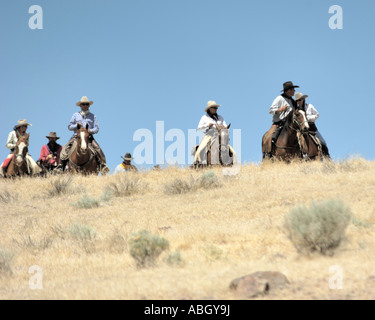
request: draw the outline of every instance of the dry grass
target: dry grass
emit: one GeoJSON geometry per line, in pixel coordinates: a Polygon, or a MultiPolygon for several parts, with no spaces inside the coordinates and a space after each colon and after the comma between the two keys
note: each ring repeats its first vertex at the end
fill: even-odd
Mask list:
{"type": "Polygon", "coordinates": [[[205,171],[173,168],[128,174],[143,188],[136,188],[134,192],[102,197],[109,186],[122,187],[120,176],[88,177],[74,176],[69,183],[69,192],[49,192],[52,185],[62,186],[61,182],[40,178],[9,181],[0,180],[0,248],[2,255],[0,278],[0,299],[202,299],[206,298],[227,299],[239,299],[229,288],[229,283],[235,278],[258,271],[280,271],[288,277],[290,284],[287,288],[256,299],[375,299],[375,236],[374,232],[375,216],[375,163],[359,158],[333,163],[280,163],[246,164],[237,176],[224,177],[220,168],[211,169],[219,179],[220,187],[205,190],[201,188],[179,194],[165,193],[165,186],[171,186],[174,181],[197,181],[205,171]],[[298,253],[288,237],[284,227],[285,217],[295,205],[308,205],[313,201],[322,201],[328,199],[341,199],[349,206],[354,217],[346,230],[346,237],[332,256],[313,255],[305,256],[298,253]],[[130,254],[128,244],[132,235],[143,229],[168,240],[170,247],[159,256],[152,268],[139,269],[130,254]],[[29,267],[39,265],[43,271],[43,290],[29,289],[29,267]],[[330,266],[339,265],[343,271],[343,290],[329,289],[330,266]],[[90,208],[76,206],[85,197],[97,200],[99,204],[90,208]]]}

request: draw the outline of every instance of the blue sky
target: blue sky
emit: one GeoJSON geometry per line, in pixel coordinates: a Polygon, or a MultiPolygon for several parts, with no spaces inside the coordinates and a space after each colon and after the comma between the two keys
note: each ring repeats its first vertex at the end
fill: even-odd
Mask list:
{"type": "MultiPolygon", "coordinates": [[[[1,3],[0,17],[1,65],[0,84],[0,156],[4,159],[9,152],[5,145],[8,134],[19,119],[26,118],[33,126],[27,130],[31,133],[29,153],[36,159],[50,131],[56,131],[61,138],[59,142],[64,145],[72,135],[67,126],[72,114],[80,109],[74,103],[84,95],[95,101],[90,110],[98,116],[100,131],[96,138],[106,154],[108,166],[112,169],[122,161],[121,157],[127,152],[133,152],[141,142],[133,139],[134,133],[141,128],[152,132],[154,144],[156,139],[156,121],[164,121],[164,130],[179,129],[185,134],[186,162],[190,153],[187,146],[188,130],[196,128],[208,100],[214,100],[222,106],[218,111],[233,128],[241,131],[241,162],[259,162],[261,158],[261,136],[270,128],[272,116],[267,111],[286,81],[293,81],[321,114],[316,124],[328,144],[332,157],[337,160],[356,155],[372,160],[375,156],[372,127],[375,114],[371,94],[375,88],[375,43],[373,39],[375,28],[375,2],[370,0],[351,1],[341,0],[269,0],[263,1],[241,0],[79,0],[75,1],[39,0],[6,0],[1,3]],[[29,29],[29,8],[38,4],[43,10],[43,30],[29,29]],[[332,30],[328,24],[331,16],[328,9],[333,5],[340,5],[343,11],[343,29],[332,30]]],[[[173,142],[164,141],[165,150],[173,142]]],[[[154,165],[156,158],[154,146],[154,165]]]]}

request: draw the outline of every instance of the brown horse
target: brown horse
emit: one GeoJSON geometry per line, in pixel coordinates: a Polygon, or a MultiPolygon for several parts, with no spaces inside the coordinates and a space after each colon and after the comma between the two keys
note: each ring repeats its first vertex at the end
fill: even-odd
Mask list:
{"type": "MultiPolygon", "coordinates": [[[[218,157],[219,165],[224,166],[232,166],[235,161],[234,158],[235,154],[229,143],[229,129],[231,125],[230,123],[228,126],[219,125],[215,125],[213,130],[217,129],[217,135],[218,143],[217,148],[219,148],[215,152],[211,151],[212,146],[210,146],[210,142],[208,143],[207,154],[206,152],[207,160],[207,164],[203,164],[198,162],[193,165],[194,168],[203,167],[212,165],[212,158],[213,154],[218,157]]],[[[193,149],[192,154],[194,157],[200,145],[196,145],[193,149]]],[[[216,131],[215,134],[216,136],[216,131]]]]}
{"type": "Polygon", "coordinates": [[[28,154],[29,138],[30,134],[28,134],[18,138],[18,140],[14,150],[14,154],[8,166],[6,174],[6,177],[11,178],[15,178],[13,177],[20,176],[29,175],[28,164],[26,158],[27,152],[28,154]]]}
{"type": "MultiPolygon", "coordinates": [[[[301,136],[307,132],[309,128],[305,113],[303,110],[296,109],[290,112],[275,144],[274,149],[275,150],[274,154],[263,154],[263,159],[270,158],[274,158],[285,161],[289,162],[292,158],[302,158],[301,143],[301,136]]],[[[264,133],[262,140],[262,149],[264,149],[265,140],[267,133],[264,133]]]]}
{"type": "Polygon", "coordinates": [[[323,160],[322,147],[322,146],[319,140],[316,136],[314,132],[310,131],[306,132],[305,131],[301,137],[301,149],[303,154],[303,158],[306,160],[323,160]]]}
{"type": "Polygon", "coordinates": [[[77,134],[76,143],[75,141],[76,146],[73,151],[69,158],[69,168],[70,172],[76,173],[80,172],[86,175],[94,173],[98,175],[98,164],[96,159],[94,150],[90,146],[90,142],[92,141],[92,137],[88,130],[88,123],[85,127],[77,126],[78,133],[77,134]]]}

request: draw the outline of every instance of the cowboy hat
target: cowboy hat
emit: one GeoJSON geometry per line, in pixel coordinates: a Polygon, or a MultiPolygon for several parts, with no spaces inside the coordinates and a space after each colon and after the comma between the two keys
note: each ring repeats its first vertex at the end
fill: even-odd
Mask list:
{"type": "Polygon", "coordinates": [[[219,107],[221,106],[215,103],[217,102],[213,101],[208,101],[207,103],[207,107],[205,108],[205,112],[209,111],[207,110],[210,109],[212,107],[219,107]]]}
{"type": "Polygon", "coordinates": [[[296,101],[302,99],[304,99],[308,97],[308,95],[304,95],[300,92],[299,92],[295,94],[295,99],[296,101]]]}
{"type": "Polygon", "coordinates": [[[22,120],[18,120],[17,126],[16,124],[13,129],[15,130],[19,127],[24,126],[32,126],[31,124],[27,123],[27,120],[25,119],[20,119],[22,120]]]}
{"type": "Polygon", "coordinates": [[[130,153],[126,153],[125,156],[126,157],[121,157],[122,159],[127,160],[132,160],[135,158],[132,158],[130,153]]]}
{"type": "Polygon", "coordinates": [[[49,136],[47,136],[45,137],[49,139],[50,138],[55,138],[57,140],[61,138],[59,137],[57,137],[56,132],[50,132],[49,136]]]}
{"type": "Polygon", "coordinates": [[[284,83],[283,86],[283,90],[280,91],[284,91],[284,92],[292,88],[299,88],[299,86],[294,85],[292,81],[288,81],[284,83]]]}
{"type": "Polygon", "coordinates": [[[94,102],[93,101],[89,101],[88,97],[87,96],[83,96],[80,101],[78,101],[76,102],[76,106],[79,106],[83,103],[89,103],[90,107],[94,102]]]}

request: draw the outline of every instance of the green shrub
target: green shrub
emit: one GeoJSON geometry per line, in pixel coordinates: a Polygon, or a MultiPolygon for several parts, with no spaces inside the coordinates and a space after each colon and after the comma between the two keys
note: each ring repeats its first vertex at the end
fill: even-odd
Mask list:
{"type": "Polygon", "coordinates": [[[198,188],[205,188],[203,189],[215,188],[221,186],[221,184],[217,176],[214,171],[208,171],[203,174],[197,179],[196,184],[198,188]]]}
{"type": "Polygon", "coordinates": [[[286,217],[285,224],[289,237],[299,252],[306,253],[317,251],[323,254],[333,254],[333,250],[337,248],[344,237],[346,228],[351,220],[351,212],[349,207],[340,200],[327,200],[320,202],[312,202],[310,207],[300,206],[293,208],[286,217]]]}
{"type": "Polygon", "coordinates": [[[95,239],[96,237],[96,231],[94,230],[89,226],[77,224],[74,224],[73,226],[68,229],[70,230],[68,230],[72,238],[79,241],[91,241],[95,239]]]}
{"type": "Polygon", "coordinates": [[[100,205],[100,200],[96,199],[97,198],[92,198],[86,195],[85,195],[80,199],[72,205],[78,208],[83,208],[87,209],[99,207],[100,205]]]}
{"type": "Polygon", "coordinates": [[[165,185],[164,188],[164,193],[169,195],[180,194],[184,194],[194,190],[194,181],[188,182],[181,179],[177,178],[170,183],[165,185]]]}
{"type": "Polygon", "coordinates": [[[182,258],[181,254],[179,250],[177,250],[177,251],[169,253],[168,257],[166,258],[166,262],[168,265],[175,266],[183,266],[184,264],[184,262],[182,258]]]}
{"type": "Polygon", "coordinates": [[[74,225],[70,227],[68,231],[73,240],[74,240],[83,248],[85,252],[89,254],[94,252],[95,250],[95,245],[94,241],[96,237],[96,231],[94,230],[89,226],[77,224],[74,224],[74,225]]]}
{"type": "Polygon", "coordinates": [[[144,230],[133,235],[129,241],[129,251],[131,256],[136,260],[137,266],[141,268],[154,265],[157,258],[163,251],[169,248],[169,242],[165,239],[156,235],[151,235],[148,231],[144,230]]]}
{"type": "Polygon", "coordinates": [[[218,178],[214,171],[208,171],[203,173],[199,178],[195,180],[192,176],[189,182],[178,178],[174,180],[170,183],[164,186],[164,193],[171,195],[178,194],[184,194],[193,191],[195,191],[201,188],[206,189],[215,188],[221,186],[221,183],[218,178]]]}

